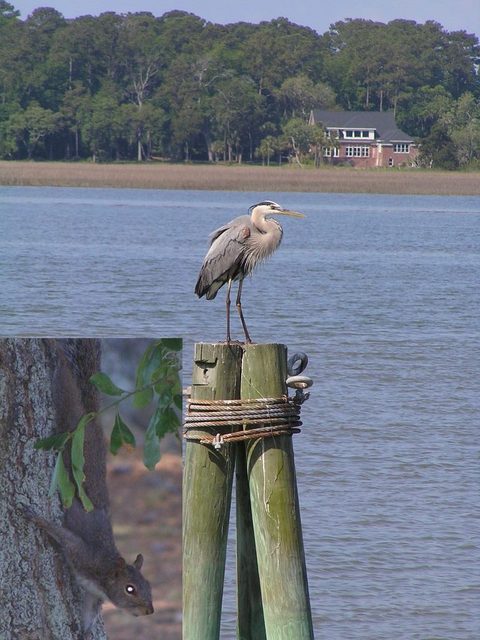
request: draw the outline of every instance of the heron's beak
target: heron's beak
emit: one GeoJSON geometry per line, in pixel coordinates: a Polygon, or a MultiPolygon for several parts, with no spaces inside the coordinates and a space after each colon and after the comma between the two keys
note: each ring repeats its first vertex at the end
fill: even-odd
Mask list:
{"type": "Polygon", "coordinates": [[[306,216],[305,215],[299,212],[294,211],[285,209],[283,209],[275,212],[276,214],[280,214],[298,218],[303,218],[306,216]]]}

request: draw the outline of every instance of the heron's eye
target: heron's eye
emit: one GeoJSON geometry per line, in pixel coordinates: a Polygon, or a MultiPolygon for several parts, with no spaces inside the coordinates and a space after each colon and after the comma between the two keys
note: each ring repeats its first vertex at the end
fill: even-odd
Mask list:
{"type": "Polygon", "coordinates": [[[125,587],[125,592],[129,595],[135,595],[136,593],[136,589],[133,585],[129,584],[128,583],[125,587]]]}

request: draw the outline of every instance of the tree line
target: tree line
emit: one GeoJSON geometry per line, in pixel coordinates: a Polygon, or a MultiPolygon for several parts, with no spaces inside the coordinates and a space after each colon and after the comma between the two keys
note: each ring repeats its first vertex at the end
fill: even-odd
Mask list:
{"type": "Polygon", "coordinates": [[[448,32],[437,21],[417,22],[398,19],[386,24],[362,19],[339,21],[323,34],[281,18],[259,23],[214,24],[188,12],[172,11],[158,17],[148,12],[120,14],[107,12],[96,17],[88,15],[68,20],[53,8],[41,7],[23,21],[13,4],[0,0],[0,157],[7,159],[50,159],[145,160],[157,158],[190,161],[268,162],[286,157],[320,161],[322,146],[326,143],[321,128],[306,124],[311,108],[359,110],[393,110],[399,127],[422,142],[421,161],[426,165],[452,168],[480,162],[480,48],[477,36],[462,31],[448,32]]]}

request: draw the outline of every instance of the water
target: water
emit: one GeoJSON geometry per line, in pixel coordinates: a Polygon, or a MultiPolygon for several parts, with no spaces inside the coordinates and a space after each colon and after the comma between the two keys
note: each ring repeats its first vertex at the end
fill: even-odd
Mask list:
{"type": "MultiPolygon", "coordinates": [[[[282,219],[285,233],[281,249],[244,286],[244,311],[253,337],[257,342],[279,341],[309,354],[308,374],[314,378],[312,397],[303,407],[304,430],[294,441],[311,598],[317,640],[366,640],[471,640],[480,636],[480,514],[479,507],[480,311],[478,288],[480,277],[480,198],[470,197],[385,196],[275,193],[274,200],[308,214],[304,221],[282,219]]],[[[213,303],[196,299],[192,293],[209,232],[270,193],[250,193],[22,188],[0,189],[0,334],[184,336],[187,378],[193,342],[224,339],[223,291],[213,303]]],[[[233,573],[228,574],[222,640],[235,638],[233,573]]],[[[234,335],[242,335],[235,318],[234,335]]]]}

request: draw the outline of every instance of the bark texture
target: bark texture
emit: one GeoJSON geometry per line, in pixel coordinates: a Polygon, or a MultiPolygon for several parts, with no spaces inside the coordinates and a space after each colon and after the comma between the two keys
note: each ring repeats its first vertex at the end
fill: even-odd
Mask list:
{"type": "MultiPolygon", "coordinates": [[[[34,443],[39,438],[49,436],[57,431],[52,393],[52,386],[58,358],[58,348],[55,340],[22,338],[0,339],[0,576],[0,640],[78,640],[84,636],[81,630],[81,615],[83,592],[77,585],[61,553],[42,532],[26,520],[21,510],[22,505],[29,506],[36,512],[52,522],[61,523],[62,509],[58,497],[49,498],[48,493],[55,460],[54,453],[35,450],[34,443]]],[[[100,618],[91,636],[96,640],[102,640],[106,638],[100,618]]]]}

